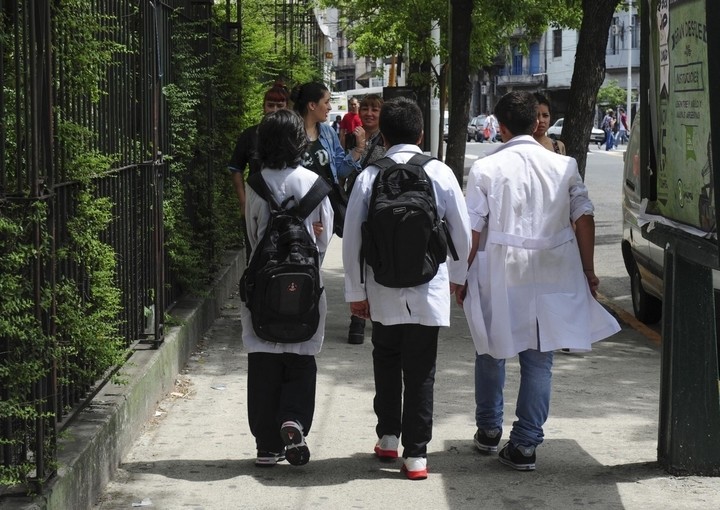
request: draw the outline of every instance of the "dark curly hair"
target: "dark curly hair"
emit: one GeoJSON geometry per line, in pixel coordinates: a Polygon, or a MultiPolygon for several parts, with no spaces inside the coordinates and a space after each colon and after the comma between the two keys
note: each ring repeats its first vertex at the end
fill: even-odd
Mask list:
{"type": "Polygon", "coordinates": [[[258,138],[257,153],[263,167],[274,169],[282,169],[286,167],[295,167],[299,165],[307,146],[307,139],[303,121],[296,112],[285,109],[281,109],[263,117],[258,129],[258,138]]]}

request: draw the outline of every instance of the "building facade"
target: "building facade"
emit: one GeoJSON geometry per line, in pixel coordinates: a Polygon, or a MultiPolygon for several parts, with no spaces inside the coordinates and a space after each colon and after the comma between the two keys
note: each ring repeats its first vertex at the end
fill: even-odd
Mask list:
{"type": "MultiPolygon", "coordinates": [[[[489,111],[503,94],[513,90],[540,91],[546,95],[553,106],[553,120],[562,117],[566,114],[578,40],[578,31],[563,29],[550,29],[539,39],[530,44],[527,53],[522,51],[519,44],[511,44],[492,66],[481,69],[474,78],[470,110],[471,117],[489,111]]],[[[630,17],[627,12],[616,13],[611,26],[606,52],[606,74],[603,86],[615,80],[622,89],[631,89],[633,97],[637,97],[640,69],[640,21],[636,10],[632,9],[630,17]],[[628,85],[628,67],[630,67],[630,82],[628,85]]],[[[516,38],[523,34],[517,32],[516,38]]]]}

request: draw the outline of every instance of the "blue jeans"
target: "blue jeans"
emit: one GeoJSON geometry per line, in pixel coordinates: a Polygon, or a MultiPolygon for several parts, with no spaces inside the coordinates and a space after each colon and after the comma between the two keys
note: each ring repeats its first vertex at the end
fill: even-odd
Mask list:
{"type": "Polygon", "coordinates": [[[608,151],[613,148],[613,144],[614,140],[613,133],[611,129],[605,129],[605,139],[606,151],[608,151]]]}
{"type": "MultiPolygon", "coordinates": [[[[521,373],[520,385],[515,413],[517,417],[510,434],[510,441],[517,446],[536,446],[542,443],[544,436],[542,427],[548,418],[551,390],[553,352],[540,352],[536,350],[527,350],[519,353],[521,373]]],[[[476,355],[475,374],[476,426],[481,429],[488,430],[503,427],[503,409],[504,405],[503,390],[505,379],[505,359],[496,359],[488,355],[476,355]]]]}

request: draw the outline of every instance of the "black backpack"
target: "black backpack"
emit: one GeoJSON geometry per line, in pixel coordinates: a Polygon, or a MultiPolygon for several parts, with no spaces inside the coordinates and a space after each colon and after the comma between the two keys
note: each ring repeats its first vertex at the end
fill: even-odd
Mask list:
{"type": "Polygon", "coordinates": [[[240,297],[250,310],[253,328],[258,337],[267,341],[281,343],[296,343],[310,340],[317,330],[319,322],[319,301],[324,289],[320,285],[319,255],[317,246],[305,226],[304,221],[330,191],[330,187],[323,177],[318,177],[309,191],[294,207],[286,209],[287,203],[295,198],[289,197],[279,205],[260,172],[249,176],[248,183],[271,207],[271,215],[263,236],[253,252],[251,259],[240,280],[240,297]]]}
{"type": "Polygon", "coordinates": [[[364,260],[373,269],[375,281],[381,285],[394,288],[417,286],[428,282],[434,278],[440,265],[446,261],[448,246],[456,261],[458,257],[444,221],[437,217],[436,202],[432,184],[423,167],[434,158],[421,154],[416,154],[406,163],[397,163],[387,156],[373,163],[381,169],[373,184],[367,219],[362,226],[361,266],[364,260]]]}

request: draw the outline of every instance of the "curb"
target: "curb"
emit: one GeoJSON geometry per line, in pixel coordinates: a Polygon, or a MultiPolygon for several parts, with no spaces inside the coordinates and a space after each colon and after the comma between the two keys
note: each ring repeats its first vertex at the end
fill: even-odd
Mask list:
{"type": "Polygon", "coordinates": [[[244,268],[244,258],[242,250],[225,254],[214,280],[202,297],[183,298],[171,309],[171,314],[181,325],[166,328],[165,340],[159,349],[135,350],[118,374],[127,384],[107,383],[58,438],[58,470],[56,475],[46,486],[42,495],[36,496],[30,501],[26,498],[13,498],[0,505],[3,509],[32,510],[75,510],[92,508],[144,427],[154,416],[158,403],[173,389],[176,378],[204,333],[220,314],[220,308],[226,297],[233,293],[244,268]]]}

